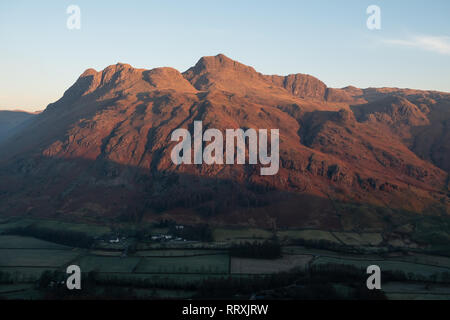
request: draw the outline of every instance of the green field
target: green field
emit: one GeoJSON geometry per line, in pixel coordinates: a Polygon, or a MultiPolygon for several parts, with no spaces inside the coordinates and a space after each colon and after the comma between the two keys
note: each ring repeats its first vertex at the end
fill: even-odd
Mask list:
{"type": "Polygon", "coordinates": [[[5,223],[0,224],[0,234],[4,233],[16,228],[21,228],[26,227],[34,223],[35,221],[36,220],[28,219],[20,219],[18,220],[14,220],[8,221],[5,223]]]}
{"type": "Polygon", "coordinates": [[[36,300],[43,299],[44,296],[43,293],[38,290],[31,287],[30,288],[26,288],[21,290],[14,290],[10,292],[8,292],[0,293],[0,298],[8,299],[13,300],[36,300]]]}
{"type": "MultiPolygon", "coordinates": [[[[146,286],[154,286],[160,288],[166,288],[172,286],[176,286],[197,285],[201,282],[210,279],[228,279],[230,275],[226,274],[161,274],[153,274],[145,273],[147,274],[133,273],[101,273],[99,275],[100,279],[108,280],[108,282],[112,279],[116,279],[116,282],[129,284],[145,282],[146,286]]],[[[241,274],[232,275],[233,279],[246,278],[250,278],[255,275],[241,274]]]]}
{"type": "Polygon", "coordinates": [[[30,284],[15,284],[7,285],[5,284],[0,286],[0,294],[4,294],[7,293],[20,291],[24,290],[29,289],[32,287],[30,284]]]}
{"type": "Polygon", "coordinates": [[[139,262],[141,258],[135,257],[128,257],[124,258],[118,257],[96,256],[87,255],[73,263],[81,267],[82,272],[98,271],[99,272],[118,272],[131,273],[136,266],[139,262]]]}
{"type": "Polygon", "coordinates": [[[274,260],[256,259],[252,259],[232,257],[231,260],[231,274],[272,274],[282,272],[286,272],[290,271],[294,268],[298,270],[306,270],[308,264],[314,257],[310,255],[286,255],[279,259],[274,260]]]}
{"type": "Polygon", "coordinates": [[[178,257],[158,258],[143,258],[137,267],[136,272],[141,273],[197,273],[208,274],[212,273],[217,274],[227,274],[229,271],[229,256],[222,254],[220,255],[198,256],[183,257],[177,258],[178,257]]]}
{"type": "Polygon", "coordinates": [[[144,298],[142,299],[151,298],[176,299],[188,299],[192,298],[193,295],[195,295],[195,291],[177,290],[152,289],[135,289],[134,292],[138,298],[144,298]]]}
{"type": "Polygon", "coordinates": [[[279,231],[277,234],[280,239],[285,240],[294,240],[298,239],[319,241],[320,240],[324,240],[330,242],[337,243],[341,243],[332,233],[328,231],[316,230],[287,230],[285,231],[279,231]]]}
{"type": "Polygon", "coordinates": [[[387,293],[386,295],[389,300],[403,300],[401,301],[408,300],[430,300],[434,301],[439,300],[447,301],[450,300],[450,295],[448,294],[438,294],[428,293],[424,292],[426,293],[387,293]]]}
{"type": "Polygon", "coordinates": [[[357,234],[359,233],[341,232],[332,232],[340,241],[346,245],[353,246],[375,246],[380,245],[383,239],[380,233],[365,233],[357,234]]]}
{"type": "Polygon", "coordinates": [[[0,249],[0,267],[60,267],[68,263],[76,258],[80,254],[81,250],[60,250],[38,249],[0,249]]]}
{"type": "Polygon", "coordinates": [[[450,285],[429,285],[422,283],[409,283],[391,282],[383,285],[383,290],[386,294],[389,299],[396,300],[407,300],[405,299],[414,300],[450,300],[450,285]]]}
{"type": "Polygon", "coordinates": [[[105,226],[89,224],[63,222],[59,221],[52,220],[48,220],[22,219],[13,219],[4,223],[0,224],[0,234],[10,231],[17,228],[22,228],[30,226],[33,226],[37,228],[55,230],[59,231],[64,230],[78,232],[83,233],[89,236],[94,237],[100,236],[111,232],[111,228],[105,226]]]}
{"type": "Polygon", "coordinates": [[[382,271],[402,271],[407,274],[410,273],[421,276],[428,277],[434,274],[438,274],[444,272],[450,272],[450,268],[432,266],[412,263],[400,261],[384,260],[377,260],[355,259],[344,258],[326,257],[322,256],[314,260],[313,265],[330,264],[339,264],[350,265],[354,266],[358,268],[365,269],[371,265],[378,265],[382,271]]]}
{"type": "Polygon", "coordinates": [[[75,223],[71,223],[49,220],[41,220],[34,223],[32,225],[38,228],[57,230],[63,230],[83,233],[89,236],[94,237],[103,235],[111,232],[111,229],[108,227],[97,225],[92,225],[75,223]]]}
{"type": "MultiPolygon", "coordinates": [[[[4,272],[10,275],[11,278],[17,283],[27,283],[34,282],[39,279],[43,272],[49,270],[54,271],[59,269],[54,267],[53,268],[49,267],[0,267],[0,272],[4,272]]],[[[0,284],[1,287],[4,284],[0,284]]]]}
{"type": "Polygon", "coordinates": [[[248,240],[269,239],[273,236],[272,232],[263,229],[245,228],[217,228],[213,230],[213,237],[215,241],[219,242],[223,241],[244,240],[248,240]]]}
{"type": "Polygon", "coordinates": [[[443,267],[450,268],[450,257],[434,256],[422,254],[412,254],[412,255],[401,257],[400,260],[414,263],[432,265],[443,267]]]}
{"type": "Polygon", "coordinates": [[[94,249],[89,252],[89,255],[96,256],[114,257],[118,257],[122,256],[123,251],[116,251],[108,250],[94,249]]]}
{"type": "Polygon", "coordinates": [[[62,249],[60,250],[67,249],[72,249],[69,247],[65,246],[46,241],[30,237],[4,235],[0,237],[0,249],[62,249]]]}
{"type": "Polygon", "coordinates": [[[139,251],[135,253],[136,256],[145,257],[182,257],[189,256],[208,255],[221,254],[226,253],[226,251],[220,250],[209,250],[187,249],[184,250],[180,249],[175,249],[173,250],[147,250],[139,251]]]}

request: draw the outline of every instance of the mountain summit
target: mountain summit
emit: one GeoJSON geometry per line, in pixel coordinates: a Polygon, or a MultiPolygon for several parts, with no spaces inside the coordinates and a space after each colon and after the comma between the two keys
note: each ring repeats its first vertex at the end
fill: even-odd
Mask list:
{"type": "Polygon", "coordinates": [[[66,215],[75,219],[103,219],[110,218],[155,220],[163,217],[186,221],[206,221],[221,224],[245,224],[269,226],[275,221],[280,226],[346,228],[348,219],[361,219],[355,215],[355,208],[364,207],[375,214],[364,224],[369,228],[382,227],[387,221],[384,217],[400,212],[436,214],[448,214],[450,205],[448,185],[450,125],[450,95],[446,93],[391,88],[365,89],[350,87],[334,89],[310,75],[294,74],[286,76],[264,75],[252,68],[220,54],[213,57],[202,57],[195,66],[182,73],[172,68],[136,69],[127,64],[119,63],[99,71],[87,69],[58,101],[49,105],[43,113],[35,116],[1,145],[0,164],[0,210],[3,214],[47,216],[66,215]],[[280,171],[273,177],[260,177],[258,165],[174,165],[170,159],[170,152],[175,144],[171,139],[171,133],[178,128],[192,129],[194,121],[202,121],[204,129],[213,128],[221,130],[242,128],[280,129],[280,171]]]}

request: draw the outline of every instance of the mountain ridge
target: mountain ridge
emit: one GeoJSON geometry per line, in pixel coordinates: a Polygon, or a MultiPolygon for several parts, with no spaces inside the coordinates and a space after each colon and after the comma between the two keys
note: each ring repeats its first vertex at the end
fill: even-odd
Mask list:
{"type": "Polygon", "coordinates": [[[332,89],[313,76],[301,74],[282,76],[261,74],[254,69],[222,55],[200,58],[195,66],[182,73],[172,68],[136,69],[122,62],[99,71],[88,68],[57,102],[51,104],[26,127],[8,142],[4,142],[0,159],[0,201],[6,213],[39,215],[54,214],[108,216],[126,215],[137,211],[142,219],[155,219],[159,213],[184,219],[209,220],[224,222],[263,224],[272,219],[299,226],[342,225],[342,215],[349,214],[344,208],[336,217],[336,202],[371,206],[391,210],[402,210],[432,214],[449,214],[448,163],[450,153],[443,138],[450,134],[450,95],[446,93],[393,88],[363,89],[352,87],[332,89]],[[170,161],[170,151],[174,144],[170,139],[171,132],[178,128],[192,129],[193,121],[202,121],[205,128],[216,128],[222,131],[231,128],[280,129],[280,172],[276,177],[259,177],[257,166],[228,166],[224,165],[176,166],[170,161]],[[97,199],[91,196],[99,193],[120,196],[115,205],[102,196],[97,199]],[[40,191],[33,183],[24,181],[40,182],[40,191]]]}

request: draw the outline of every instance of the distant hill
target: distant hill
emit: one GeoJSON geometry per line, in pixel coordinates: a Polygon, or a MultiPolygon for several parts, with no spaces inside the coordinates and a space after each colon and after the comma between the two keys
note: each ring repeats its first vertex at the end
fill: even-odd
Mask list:
{"type": "Polygon", "coordinates": [[[380,228],[392,222],[384,215],[392,215],[397,211],[435,215],[449,214],[450,203],[448,181],[450,158],[450,93],[390,88],[331,88],[311,75],[295,74],[286,76],[264,75],[252,68],[222,55],[200,58],[196,65],[183,73],[171,68],[137,69],[122,63],[110,66],[101,71],[86,70],[59,101],[49,105],[39,116],[23,115],[29,121],[0,147],[0,213],[43,216],[61,215],[81,219],[149,219],[172,218],[182,221],[243,225],[293,227],[343,229],[356,227],[360,230],[380,228]],[[174,165],[169,158],[174,142],[170,142],[170,134],[177,128],[192,128],[194,120],[201,120],[205,128],[216,128],[222,131],[229,128],[280,129],[280,172],[274,176],[260,176],[258,166],[242,165],[174,165]],[[348,222],[349,217],[360,219],[358,224],[348,222]],[[374,208],[370,216],[365,216],[368,208],[374,208]],[[357,208],[366,208],[362,214],[357,208]]]}
{"type": "Polygon", "coordinates": [[[4,139],[9,135],[13,133],[14,129],[16,128],[21,124],[30,119],[38,113],[33,113],[22,111],[15,110],[11,111],[0,110],[0,142],[4,139]]]}

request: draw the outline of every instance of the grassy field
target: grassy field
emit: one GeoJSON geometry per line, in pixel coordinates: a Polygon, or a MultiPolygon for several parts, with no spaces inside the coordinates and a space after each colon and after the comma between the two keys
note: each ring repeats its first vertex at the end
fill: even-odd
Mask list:
{"type": "Polygon", "coordinates": [[[0,294],[4,294],[7,293],[20,291],[25,290],[32,288],[32,285],[23,283],[21,284],[9,284],[11,285],[5,284],[0,286],[0,294]]]}
{"type": "Polygon", "coordinates": [[[190,299],[195,293],[195,291],[177,290],[152,289],[135,289],[134,292],[138,298],[146,299],[147,298],[171,299],[190,299]]]}
{"type": "Polygon", "coordinates": [[[184,257],[150,258],[143,258],[137,267],[135,272],[142,273],[197,273],[208,274],[212,273],[217,274],[227,274],[229,271],[229,256],[224,254],[217,254],[219,255],[197,256],[184,257]]]}
{"type": "Polygon", "coordinates": [[[29,288],[29,289],[20,290],[16,291],[1,293],[0,294],[0,298],[8,299],[13,300],[36,300],[43,299],[44,296],[42,292],[38,290],[33,288],[29,288]]]}
{"type": "Polygon", "coordinates": [[[202,281],[212,278],[216,278],[223,277],[218,275],[196,274],[154,274],[118,273],[101,273],[99,276],[100,279],[111,279],[111,278],[120,280],[121,282],[130,283],[145,281],[147,285],[163,288],[172,285],[177,285],[181,286],[186,285],[193,285],[197,284],[202,281]]]}
{"type": "Polygon", "coordinates": [[[145,257],[185,257],[189,256],[208,255],[221,254],[226,253],[226,251],[220,250],[208,250],[188,249],[184,250],[180,249],[175,249],[173,250],[147,250],[139,251],[135,253],[136,256],[145,257]]]}
{"type": "MultiPolygon", "coordinates": [[[[0,272],[4,272],[8,274],[13,278],[16,283],[27,283],[34,282],[39,279],[43,272],[49,270],[54,271],[59,269],[55,267],[0,267],[0,272]]],[[[0,284],[1,287],[4,284],[0,284]]]]}
{"type": "Polygon", "coordinates": [[[310,255],[287,255],[282,258],[274,260],[252,259],[241,258],[231,257],[231,274],[271,274],[281,272],[286,272],[291,270],[294,268],[298,268],[301,270],[305,270],[307,265],[314,258],[310,255]]]}
{"type": "Polygon", "coordinates": [[[4,235],[0,237],[0,249],[59,249],[63,250],[72,248],[65,246],[46,241],[29,237],[4,235]]]}
{"type": "Polygon", "coordinates": [[[94,249],[96,250],[91,250],[88,255],[97,256],[114,257],[118,257],[122,256],[123,251],[116,251],[106,250],[94,249]]]}
{"type": "Polygon", "coordinates": [[[4,223],[0,224],[0,234],[7,232],[13,229],[18,228],[26,227],[34,223],[35,221],[36,220],[28,219],[20,219],[18,220],[9,220],[4,223]]]}
{"type": "Polygon", "coordinates": [[[422,283],[408,283],[394,282],[390,282],[383,285],[383,290],[386,294],[389,299],[394,300],[450,300],[450,285],[430,285],[422,283]]]}
{"type": "Polygon", "coordinates": [[[213,230],[213,236],[214,240],[219,242],[224,241],[228,241],[251,240],[260,240],[269,239],[273,236],[272,232],[263,229],[245,228],[237,228],[233,229],[229,228],[217,228],[213,230]]]}
{"type": "Polygon", "coordinates": [[[34,223],[32,225],[38,228],[57,230],[64,230],[84,233],[89,236],[94,237],[100,236],[111,232],[110,228],[105,226],[74,223],[70,223],[51,220],[41,220],[34,223]]]}
{"type": "Polygon", "coordinates": [[[446,301],[450,300],[450,295],[446,294],[436,294],[424,292],[425,293],[387,293],[386,295],[389,300],[433,300],[431,301],[440,300],[446,301]]]}
{"type": "Polygon", "coordinates": [[[354,266],[358,268],[365,269],[371,265],[377,265],[384,271],[402,271],[407,274],[410,273],[427,277],[437,273],[450,272],[449,268],[431,266],[400,261],[384,260],[351,259],[347,258],[323,257],[321,256],[314,260],[313,265],[328,264],[339,264],[350,265],[354,266]]]}
{"type": "Polygon", "coordinates": [[[433,265],[443,267],[450,268],[450,257],[434,256],[422,254],[412,254],[412,255],[401,257],[400,260],[409,262],[422,264],[433,265]]]}
{"type": "Polygon", "coordinates": [[[341,232],[332,232],[340,241],[346,245],[355,246],[375,246],[380,245],[383,239],[380,233],[365,233],[357,234],[359,233],[341,232]]]}
{"type": "Polygon", "coordinates": [[[60,267],[76,258],[80,254],[80,250],[59,250],[37,249],[0,249],[0,267],[49,267],[60,267]]]}
{"type": "Polygon", "coordinates": [[[125,258],[117,257],[95,256],[87,255],[78,260],[74,263],[80,266],[81,270],[84,272],[96,271],[101,272],[116,272],[131,273],[136,266],[139,262],[141,258],[135,257],[127,257],[125,258]]]}
{"type": "Polygon", "coordinates": [[[335,243],[341,243],[331,232],[319,230],[287,230],[285,231],[280,231],[277,233],[278,237],[282,240],[294,240],[298,239],[309,240],[324,240],[335,243]]]}
{"type": "Polygon", "coordinates": [[[63,230],[79,232],[83,233],[89,236],[94,237],[100,236],[111,232],[111,229],[109,227],[97,225],[90,224],[74,223],[64,222],[52,220],[32,219],[12,219],[0,224],[0,234],[4,234],[4,233],[17,228],[23,228],[29,226],[33,226],[38,228],[54,230],[63,230]]]}
{"type": "MultiPolygon", "coordinates": [[[[170,274],[153,274],[145,273],[147,274],[135,273],[102,273],[98,275],[102,279],[111,279],[111,278],[119,280],[120,282],[131,283],[135,282],[139,283],[145,280],[146,285],[154,286],[161,288],[165,288],[169,286],[178,286],[197,285],[201,282],[210,279],[227,279],[231,276],[227,274],[176,274],[178,273],[170,274]]],[[[233,279],[248,278],[257,275],[239,274],[232,275],[233,279]]]]}

